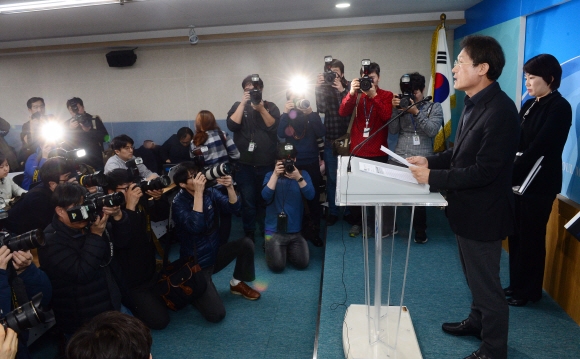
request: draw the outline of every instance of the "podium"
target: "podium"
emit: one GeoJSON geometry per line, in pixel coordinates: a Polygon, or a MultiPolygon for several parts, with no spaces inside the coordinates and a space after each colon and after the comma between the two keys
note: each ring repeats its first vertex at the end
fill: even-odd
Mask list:
{"type": "MultiPolygon", "coordinates": [[[[413,326],[409,309],[403,303],[412,232],[412,222],[415,206],[447,206],[447,201],[438,193],[430,193],[428,185],[406,182],[411,173],[408,168],[390,165],[370,160],[354,157],[339,157],[337,175],[336,205],[341,206],[352,205],[363,206],[363,248],[364,252],[365,304],[351,304],[347,309],[343,323],[343,349],[347,359],[369,358],[377,359],[381,358],[412,359],[422,358],[421,353],[413,326]],[[393,267],[395,260],[395,242],[394,234],[386,239],[382,238],[382,206],[412,206],[411,222],[407,240],[404,267],[402,271],[402,285],[398,304],[390,302],[395,290],[391,288],[396,271],[393,267]],[[371,274],[368,237],[366,227],[366,207],[375,207],[374,270],[374,290],[371,294],[371,274]],[[383,241],[391,241],[390,254],[383,256],[383,241]],[[383,274],[388,278],[386,301],[383,297],[383,274]],[[387,262],[388,273],[383,273],[383,259],[387,262]]],[[[385,244],[384,248],[389,252],[389,246],[385,244]]]]}

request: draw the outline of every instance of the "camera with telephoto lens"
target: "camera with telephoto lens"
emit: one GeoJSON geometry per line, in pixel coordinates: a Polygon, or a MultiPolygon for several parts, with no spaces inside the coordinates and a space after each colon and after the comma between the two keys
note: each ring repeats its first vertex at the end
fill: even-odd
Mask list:
{"type": "Polygon", "coordinates": [[[90,222],[94,222],[97,218],[97,216],[101,214],[103,207],[112,207],[119,206],[125,203],[125,197],[123,193],[119,192],[116,192],[111,194],[98,196],[100,194],[89,195],[83,204],[67,209],[67,213],[70,221],[72,223],[88,220],[90,222]]]}
{"type": "Polygon", "coordinates": [[[338,76],[338,74],[332,71],[330,66],[333,60],[332,56],[328,55],[324,57],[325,66],[324,64],[324,72],[323,74],[325,83],[329,85],[333,85],[335,80],[338,76]]]}
{"type": "Polygon", "coordinates": [[[86,156],[86,151],[83,149],[66,150],[60,147],[52,150],[48,153],[48,158],[57,157],[63,157],[68,163],[72,163],[76,164],[82,158],[86,156]]]}
{"type": "Polygon", "coordinates": [[[201,171],[205,177],[207,181],[204,188],[214,187],[213,186],[217,185],[217,179],[221,177],[231,175],[233,171],[233,166],[228,162],[223,162],[225,163],[218,164],[208,167],[206,167],[201,171]]]}
{"type": "Polygon", "coordinates": [[[373,80],[373,79],[368,76],[369,74],[370,65],[371,61],[368,59],[363,59],[361,62],[363,73],[363,77],[359,78],[360,90],[365,92],[370,90],[372,88],[373,80]]]}
{"type": "Polygon", "coordinates": [[[45,240],[44,235],[41,229],[35,229],[17,236],[12,237],[9,233],[4,231],[0,232],[0,246],[6,245],[10,250],[11,252],[18,251],[24,251],[34,249],[45,245],[45,240]]]}
{"type": "Polygon", "coordinates": [[[402,93],[397,96],[400,100],[400,104],[396,108],[403,109],[409,107],[411,104],[411,100],[415,101],[415,99],[412,88],[410,76],[406,74],[401,77],[400,82],[400,86],[402,93]]]}
{"type": "Polygon", "coordinates": [[[253,89],[249,90],[250,100],[253,105],[257,105],[261,103],[262,101],[262,92],[260,86],[260,78],[258,74],[253,74],[251,77],[252,82],[253,86],[253,89]]]}
{"type": "Polygon", "coordinates": [[[170,185],[171,184],[171,180],[168,175],[163,175],[153,179],[136,182],[135,181],[136,185],[135,187],[139,187],[143,192],[145,192],[149,190],[157,190],[162,189],[170,185]]]}
{"type": "Polygon", "coordinates": [[[96,187],[94,186],[104,187],[108,186],[108,177],[102,172],[99,172],[91,174],[84,174],[86,175],[81,174],[76,176],[76,179],[79,184],[85,187],[96,187]]]}
{"type": "Polygon", "coordinates": [[[10,312],[6,314],[4,318],[0,319],[0,323],[5,329],[9,328],[18,334],[34,327],[39,324],[48,322],[54,320],[54,315],[50,312],[45,312],[42,307],[41,303],[43,296],[41,292],[33,296],[31,301],[26,303],[10,312]]]}
{"type": "Polygon", "coordinates": [[[143,161],[141,157],[137,157],[125,162],[125,164],[129,173],[129,177],[134,179],[136,181],[140,178],[140,174],[137,165],[142,164],[143,164],[143,161]]]}
{"type": "Polygon", "coordinates": [[[304,99],[294,99],[293,101],[295,108],[302,110],[304,110],[310,107],[310,103],[308,100],[304,99]]]}

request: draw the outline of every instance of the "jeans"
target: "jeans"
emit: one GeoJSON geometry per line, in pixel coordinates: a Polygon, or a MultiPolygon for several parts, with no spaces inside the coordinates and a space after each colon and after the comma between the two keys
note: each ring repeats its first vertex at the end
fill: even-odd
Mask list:
{"type": "Polygon", "coordinates": [[[328,204],[329,214],[331,215],[338,216],[339,210],[335,203],[336,193],[337,168],[338,164],[338,157],[333,155],[332,145],[333,144],[327,141],[324,148],[324,157],[326,172],[327,181],[326,184],[326,191],[328,204]]]}
{"type": "Polygon", "coordinates": [[[274,169],[274,165],[268,166],[255,166],[244,164],[240,164],[239,169],[236,174],[236,181],[241,195],[242,203],[242,215],[243,227],[245,232],[255,232],[257,214],[265,215],[265,203],[261,196],[261,192],[265,175],[274,169]]]}
{"type": "Polygon", "coordinates": [[[309,263],[309,250],[308,245],[300,233],[290,233],[284,234],[274,233],[270,239],[266,235],[265,253],[266,261],[269,269],[275,272],[280,272],[285,269],[287,260],[298,269],[305,269],[309,263]]]}

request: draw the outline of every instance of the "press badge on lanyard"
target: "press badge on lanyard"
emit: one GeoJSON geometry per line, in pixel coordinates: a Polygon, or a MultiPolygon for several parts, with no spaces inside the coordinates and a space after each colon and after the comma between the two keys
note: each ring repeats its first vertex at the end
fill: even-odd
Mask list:
{"type": "Polygon", "coordinates": [[[420,145],[420,138],[415,131],[415,134],[412,136],[413,140],[413,145],[420,145]]]}
{"type": "Polygon", "coordinates": [[[369,137],[370,132],[370,128],[369,127],[365,127],[363,131],[363,137],[369,137]]]}
{"type": "Polygon", "coordinates": [[[248,152],[253,152],[256,146],[255,142],[251,141],[249,144],[248,148],[248,152]]]}
{"type": "Polygon", "coordinates": [[[366,105],[366,96],[364,99],[364,104],[363,106],[365,118],[365,126],[363,130],[363,137],[365,138],[369,137],[370,133],[370,129],[369,124],[370,119],[374,105],[375,104],[371,105],[368,115],[367,116],[366,105]]]}

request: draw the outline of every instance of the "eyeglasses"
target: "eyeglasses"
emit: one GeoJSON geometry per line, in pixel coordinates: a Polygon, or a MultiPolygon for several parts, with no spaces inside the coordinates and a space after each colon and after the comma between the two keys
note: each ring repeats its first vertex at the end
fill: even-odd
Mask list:
{"type": "Polygon", "coordinates": [[[456,60],[454,62],[454,67],[458,67],[457,66],[461,67],[463,65],[471,65],[475,66],[479,65],[476,63],[463,63],[456,60]]]}
{"type": "Polygon", "coordinates": [[[123,147],[123,149],[130,150],[134,150],[134,146],[127,146],[123,147]]]}
{"type": "Polygon", "coordinates": [[[119,191],[120,190],[125,192],[130,188],[128,187],[119,187],[115,189],[119,191]]]}

